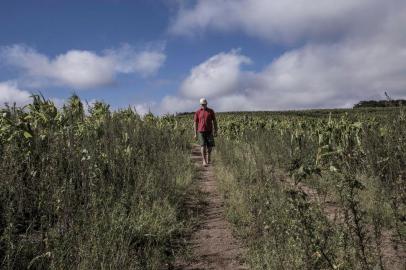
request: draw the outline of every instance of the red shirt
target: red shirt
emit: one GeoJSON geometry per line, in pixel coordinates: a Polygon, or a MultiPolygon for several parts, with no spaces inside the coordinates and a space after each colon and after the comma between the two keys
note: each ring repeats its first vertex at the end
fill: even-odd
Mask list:
{"type": "Polygon", "coordinates": [[[215,114],[213,110],[209,108],[203,109],[205,108],[200,108],[195,112],[194,119],[195,122],[198,123],[198,132],[211,132],[213,129],[213,121],[217,119],[215,119],[215,114]]]}

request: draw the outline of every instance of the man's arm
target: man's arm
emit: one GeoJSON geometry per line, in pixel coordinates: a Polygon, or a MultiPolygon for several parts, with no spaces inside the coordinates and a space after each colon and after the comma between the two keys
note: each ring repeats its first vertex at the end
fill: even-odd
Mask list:
{"type": "Polygon", "coordinates": [[[194,136],[195,140],[197,138],[198,122],[198,117],[197,113],[195,113],[194,118],[194,136]]]}
{"type": "Polygon", "coordinates": [[[198,124],[199,123],[195,121],[194,124],[194,136],[196,139],[197,136],[198,124]]]}

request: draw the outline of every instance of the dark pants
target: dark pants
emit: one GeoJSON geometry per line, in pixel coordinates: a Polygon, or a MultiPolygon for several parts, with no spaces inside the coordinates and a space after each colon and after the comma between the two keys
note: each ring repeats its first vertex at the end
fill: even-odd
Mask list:
{"type": "Polygon", "coordinates": [[[201,146],[214,147],[215,145],[213,133],[214,132],[210,131],[208,132],[198,132],[198,136],[199,142],[201,146]]]}

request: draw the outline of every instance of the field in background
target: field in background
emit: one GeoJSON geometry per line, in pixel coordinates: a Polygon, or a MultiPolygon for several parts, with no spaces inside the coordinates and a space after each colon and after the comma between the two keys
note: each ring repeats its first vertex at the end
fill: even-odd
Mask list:
{"type": "Polygon", "coordinates": [[[406,262],[405,248],[406,224],[406,115],[404,108],[364,108],[341,110],[318,110],[279,112],[239,112],[218,114],[220,136],[217,141],[217,175],[228,206],[228,217],[235,225],[235,231],[245,240],[249,247],[248,260],[253,269],[365,269],[404,269],[406,262]]]}
{"type": "MultiPolygon", "coordinates": [[[[111,112],[107,104],[96,102],[86,115],[79,99],[75,96],[59,111],[51,102],[35,95],[33,103],[23,109],[11,107],[0,110],[0,269],[159,269],[173,259],[180,237],[188,228],[189,218],[183,213],[187,190],[191,185],[194,172],[190,159],[190,145],[193,135],[193,114],[157,117],[150,114],[141,117],[130,109],[111,112]]],[[[248,247],[247,261],[252,269],[405,269],[406,205],[406,110],[401,108],[338,110],[320,110],[277,112],[250,112],[218,113],[219,129],[214,158],[215,173],[227,207],[227,217],[234,225],[235,232],[248,247]]]]}

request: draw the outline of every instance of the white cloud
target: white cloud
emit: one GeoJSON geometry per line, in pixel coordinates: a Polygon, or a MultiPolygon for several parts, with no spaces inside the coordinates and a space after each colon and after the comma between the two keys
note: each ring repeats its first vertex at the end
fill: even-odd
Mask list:
{"type": "MultiPolygon", "coordinates": [[[[191,7],[181,7],[170,29],[173,34],[190,35],[210,30],[225,31],[242,31],[249,35],[259,37],[275,43],[284,43],[299,44],[299,47],[287,50],[261,71],[246,71],[240,68],[247,60],[235,60],[233,65],[226,61],[213,61],[213,59],[250,59],[238,52],[218,54],[192,69],[190,76],[185,79],[177,96],[171,96],[173,107],[177,104],[187,104],[180,106],[188,112],[195,107],[199,96],[207,94],[210,106],[219,111],[246,110],[274,110],[316,108],[349,107],[361,100],[382,98],[385,90],[394,98],[406,98],[406,32],[403,28],[406,23],[406,2],[399,0],[380,1],[376,0],[344,1],[316,0],[311,2],[299,0],[199,0],[191,7]],[[224,76],[228,70],[232,70],[231,76],[224,76]],[[215,68],[208,68],[212,62],[216,63],[215,68]]],[[[167,101],[163,100],[161,107],[166,108],[167,101]]]]}
{"type": "Polygon", "coordinates": [[[360,100],[378,98],[386,91],[397,97],[406,97],[406,80],[404,76],[406,69],[406,56],[399,45],[388,44],[383,41],[376,43],[372,42],[368,43],[348,41],[333,45],[311,45],[285,53],[263,71],[256,75],[255,81],[251,87],[253,89],[246,96],[256,101],[257,106],[265,107],[272,104],[275,109],[289,108],[334,107],[342,107],[355,103],[360,100]]]}
{"type": "Polygon", "coordinates": [[[156,107],[156,102],[153,102],[149,103],[145,102],[145,103],[136,104],[135,103],[134,108],[138,115],[142,116],[142,117],[149,113],[151,111],[156,107]]]}
{"type": "Polygon", "coordinates": [[[135,62],[134,70],[144,75],[145,76],[156,73],[156,72],[163,64],[166,58],[166,57],[163,53],[150,51],[146,51],[139,54],[135,62]]]}
{"type": "Polygon", "coordinates": [[[242,61],[235,60],[249,58],[236,52],[218,54],[192,69],[191,74],[184,81],[178,95],[165,97],[159,107],[163,113],[167,111],[173,112],[192,111],[198,106],[198,98],[202,96],[209,96],[209,105],[219,111],[304,109],[309,108],[328,108],[349,107],[361,100],[385,98],[382,94],[386,91],[395,98],[406,98],[406,42],[401,43],[393,42],[392,34],[380,35],[367,39],[347,40],[334,44],[312,44],[284,53],[260,72],[245,71],[241,69],[242,61]],[[231,66],[229,61],[215,61],[214,68],[211,68],[213,59],[233,59],[231,66]],[[226,75],[228,70],[232,70],[231,75],[226,75]]]}
{"type": "MultiPolygon", "coordinates": [[[[38,73],[34,75],[48,77],[66,85],[82,88],[89,88],[107,84],[113,81],[115,75],[114,68],[114,63],[113,59],[98,56],[94,53],[87,51],[81,51],[73,50],[66,53],[67,54],[60,55],[53,60],[49,61],[48,65],[44,66],[44,73],[38,73]]],[[[34,65],[29,68],[35,69],[34,65]]]]}
{"type": "Polygon", "coordinates": [[[17,106],[23,106],[30,103],[32,100],[30,97],[30,93],[24,90],[19,89],[16,83],[12,81],[8,81],[4,82],[0,82],[0,107],[3,107],[7,102],[11,107],[15,102],[17,106]]]}
{"type": "Polygon", "coordinates": [[[212,57],[203,63],[193,68],[188,78],[183,83],[180,90],[183,95],[191,98],[206,97],[219,96],[224,95],[234,90],[240,84],[240,66],[243,64],[247,64],[252,63],[250,59],[240,54],[238,51],[234,50],[229,53],[221,53],[212,57]]]}
{"type": "Polygon", "coordinates": [[[113,59],[115,64],[116,71],[122,73],[137,73],[146,76],[154,75],[163,65],[166,59],[166,56],[163,52],[164,48],[163,44],[153,49],[149,48],[145,50],[137,52],[134,48],[126,44],[118,50],[107,50],[106,53],[108,57],[113,59]]]}
{"type": "Polygon", "coordinates": [[[165,96],[161,102],[155,109],[156,112],[160,114],[171,113],[184,112],[193,110],[193,109],[198,102],[198,100],[196,103],[196,100],[189,98],[181,96],[165,96]]]}
{"type": "Polygon", "coordinates": [[[310,1],[296,0],[197,0],[195,5],[188,8],[181,4],[178,12],[169,29],[172,34],[192,36],[208,30],[227,31],[243,31],[248,35],[262,38],[274,42],[293,42],[301,40],[316,40],[346,35],[352,32],[356,35],[368,33],[380,27],[382,21],[389,17],[393,10],[405,5],[404,0],[389,0],[385,1],[377,0],[343,0],[339,1],[333,0],[316,0],[310,1]]]}
{"type": "Polygon", "coordinates": [[[102,55],[91,51],[79,50],[71,50],[52,59],[40,53],[29,47],[20,45],[14,45],[0,48],[0,58],[8,64],[16,67],[22,70],[25,77],[34,84],[38,84],[39,81],[44,84],[53,84],[70,86],[81,89],[86,89],[108,84],[112,83],[117,75],[121,73],[127,74],[132,73],[136,73],[145,76],[153,75],[163,64],[166,57],[162,48],[155,50],[149,50],[137,51],[129,45],[125,45],[120,48],[107,50],[102,55]]]}
{"type": "MultiPolygon", "coordinates": [[[[18,108],[33,102],[32,96],[31,98],[32,93],[26,90],[21,90],[18,86],[17,82],[13,81],[5,81],[0,83],[0,107],[3,107],[6,103],[11,106],[15,103],[18,108]]],[[[51,97],[50,100],[54,103],[57,108],[62,108],[65,101],[64,99],[57,98],[55,97],[51,97]]]]}
{"type": "Polygon", "coordinates": [[[252,100],[247,96],[243,94],[239,93],[235,93],[230,95],[221,97],[217,99],[214,99],[213,103],[216,110],[223,111],[248,111],[259,110],[260,108],[256,105],[254,100],[252,100]]]}

